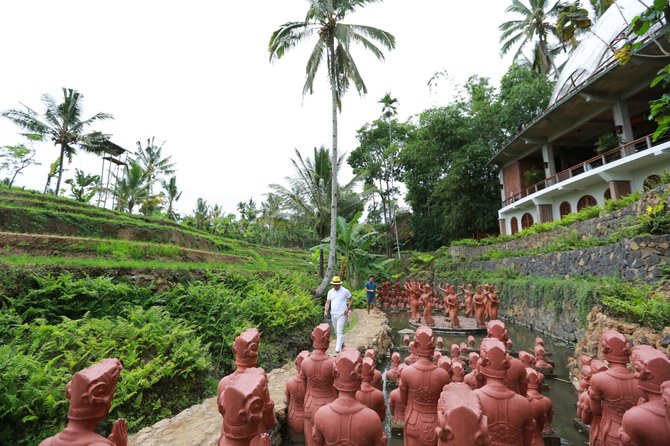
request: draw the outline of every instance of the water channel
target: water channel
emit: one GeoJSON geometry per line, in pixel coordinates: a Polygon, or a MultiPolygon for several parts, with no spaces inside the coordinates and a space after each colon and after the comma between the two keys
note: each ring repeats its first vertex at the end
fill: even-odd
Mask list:
{"type": "MultiPolygon", "coordinates": [[[[572,421],[576,414],[575,406],[577,397],[576,391],[570,382],[566,365],[569,357],[573,354],[573,350],[570,346],[556,341],[548,337],[543,337],[546,349],[552,355],[547,358],[555,363],[554,367],[555,379],[546,379],[549,388],[541,392],[552,400],[555,414],[551,424],[554,431],[561,439],[562,445],[582,446],[588,444],[588,437],[577,430],[572,421]]],[[[524,350],[532,352],[537,334],[525,327],[507,324],[509,335],[515,351],[524,350]]],[[[402,347],[402,335],[397,333],[401,330],[410,328],[408,324],[409,313],[404,312],[400,313],[386,313],[394,334],[394,344],[402,347]]],[[[396,436],[392,436],[389,421],[391,416],[388,410],[385,425],[386,433],[389,439],[388,446],[399,446],[403,445],[403,438],[396,436]]],[[[467,342],[467,336],[448,336],[442,335],[444,342],[444,348],[447,354],[452,343],[467,342]]],[[[379,368],[383,373],[390,368],[390,358],[386,358],[379,368]]],[[[485,335],[474,335],[477,346],[485,335]]],[[[384,388],[387,401],[391,390],[384,388]]],[[[398,350],[403,358],[410,353],[398,350]]]]}

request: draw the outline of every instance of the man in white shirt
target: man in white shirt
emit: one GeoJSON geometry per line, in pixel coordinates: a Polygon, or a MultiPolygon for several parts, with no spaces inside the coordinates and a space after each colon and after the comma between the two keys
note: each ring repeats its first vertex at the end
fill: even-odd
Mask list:
{"type": "Polygon", "coordinates": [[[344,327],[348,315],[351,310],[353,302],[352,296],[349,290],[341,286],[342,282],[339,276],[334,276],[330,283],[334,287],[328,292],[324,310],[324,317],[326,317],[329,309],[331,310],[332,324],[337,336],[336,347],[336,353],[340,352],[344,344],[344,327]]]}

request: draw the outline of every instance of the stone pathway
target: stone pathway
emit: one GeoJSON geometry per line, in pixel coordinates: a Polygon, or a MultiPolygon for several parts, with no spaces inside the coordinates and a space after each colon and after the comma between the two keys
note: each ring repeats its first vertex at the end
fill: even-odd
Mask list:
{"type": "MultiPolygon", "coordinates": [[[[190,407],[172,418],[166,419],[143,429],[129,437],[129,446],[215,446],[219,437],[222,419],[217,409],[215,397],[211,397],[200,404],[190,407]]],[[[375,348],[380,356],[388,351],[392,343],[391,330],[387,323],[384,313],[378,310],[371,311],[369,316],[366,310],[356,309],[354,316],[355,320],[352,327],[345,332],[345,343],[350,346],[356,346],[360,349],[375,348]]],[[[286,406],[284,400],[285,382],[296,373],[292,362],[280,369],[275,369],[268,373],[269,388],[270,394],[275,404],[275,414],[279,426],[284,425],[286,417],[286,406]]],[[[278,445],[281,441],[280,434],[273,432],[273,444],[278,445]]],[[[334,356],[334,339],[327,352],[334,356]]]]}

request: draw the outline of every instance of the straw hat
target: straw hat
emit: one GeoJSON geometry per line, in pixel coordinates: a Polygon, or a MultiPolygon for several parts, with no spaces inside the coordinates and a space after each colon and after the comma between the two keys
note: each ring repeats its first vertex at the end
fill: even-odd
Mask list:
{"type": "Polygon", "coordinates": [[[340,276],[333,276],[333,277],[330,283],[332,285],[341,285],[342,283],[340,276]]]}

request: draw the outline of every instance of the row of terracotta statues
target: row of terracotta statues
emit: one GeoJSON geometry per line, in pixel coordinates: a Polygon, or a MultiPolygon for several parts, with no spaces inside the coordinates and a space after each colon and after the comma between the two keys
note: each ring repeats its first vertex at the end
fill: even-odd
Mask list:
{"type": "Polygon", "coordinates": [[[580,392],[577,404],[577,415],[585,423],[590,425],[589,439],[590,445],[659,446],[670,446],[670,360],[666,354],[648,345],[638,345],[633,348],[622,334],[613,330],[604,333],[601,338],[601,355],[608,363],[584,355],[580,358],[581,366],[580,392]],[[632,362],[634,373],[626,366],[632,362]]]}
{"type": "Polygon", "coordinates": [[[450,321],[452,328],[460,328],[459,313],[463,310],[465,316],[477,320],[477,327],[484,327],[487,320],[497,320],[502,288],[496,289],[495,285],[489,284],[477,285],[467,284],[456,286],[449,283],[437,284],[437,290],[429,284],[413,280],[406,281],[401,285],[398,280],[394,286],[387,280],[381,284],[378,294],[377,299],[382,309],[393,311],[409,309],[411,313],[410,318],[417,323],[423,323],[429,326],[434,326],[433,309],[442,307],[445,318],[450,321]],[[440,303],[440,292],[443,296],[440,303]]]}

